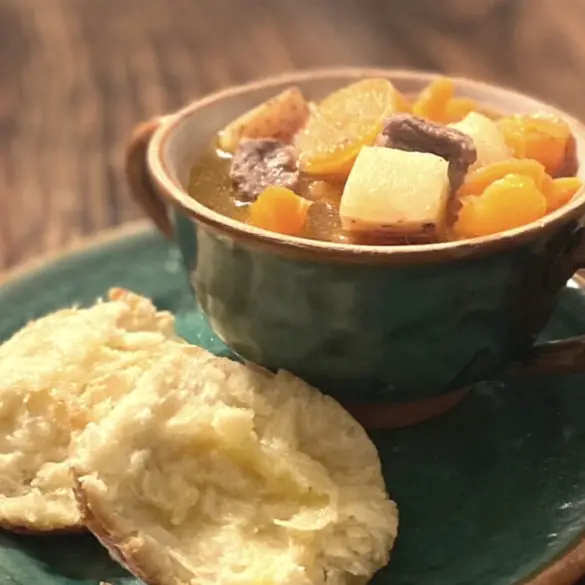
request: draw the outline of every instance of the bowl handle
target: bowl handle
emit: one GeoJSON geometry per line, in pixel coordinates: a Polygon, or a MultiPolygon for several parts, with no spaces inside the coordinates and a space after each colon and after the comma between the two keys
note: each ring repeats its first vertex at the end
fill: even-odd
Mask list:
{"type": "MultiPolygon", "coordinates": [[[[581,373],[585,372],[585,334],[573,337],[536,344],[528,354],[520,361],[514,364],[507,373],[513,376],[530,376],[537,375],[581,373]]],[[[579,247],[574,261],[575,271],[585,268],[585,246],[583,242],[579,247]]],[[[577,274],[576,276],[583,288],[585,288],[585,279],[577,274]]]]}
{"type": "Polygon", "coordinates": [[[160,198],[149,174],[147,162],[147,152],[151,137],[160,125],[162,118],[154,118],[138,125],[133,131],[125,153],[125,174],[129,186],[130,194],[163,235],[168,238],[172,237],[173,231],[165,203],[160,198]]]}

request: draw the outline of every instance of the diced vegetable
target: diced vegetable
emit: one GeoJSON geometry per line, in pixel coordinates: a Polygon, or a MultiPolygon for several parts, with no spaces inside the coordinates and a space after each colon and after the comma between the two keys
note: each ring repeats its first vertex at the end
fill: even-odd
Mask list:
{"type": "Polygon", "coordinates": [[[472,168],[476,168],[511,158],[512,154],[506,143],[504,136],[495,122],[486,116],[475,112],[471,112],[462,121],[455,123],[449,125],[454,128],[471,137],[475,145],[477,152],[477,160],[472,168]]]}
{"type": "Polygon", "coordinates": [[[412,113],[417,116],[429,120],[437,122],[444,122],[446,117],[447,105],[453,97],[454,91],[454,86],[452,81],[447,78],[439,78],[432,82],[420,93],[418,98],[414,103],[412,107],[412,113]]]}
{"type": "Polygon", "coordinates": [[[545,197],[531,177],[515,174],[510,174],[498,179],[488,186],[482,194],[478,196],[473,195],[461,199],[462,206],[454,227],[455,234],[461,238],[469,238],[485,236],[522,226],[537,220],[545,215],[547,208],[547,202],[545,197]]]}
{"type": "Polygon", "coordinates": [[[446,160],[431,153],[411,152],[390,148],[365,146],[361,151],[348,178],[341,200],[340,215],[344,229],[355,231],[381,231],[400,235],[419,234],[423,232],[437,233],[443,228],[449,191],[448,164],[446,160]]]}
{"type": "Polygon", "coordinates": [[[551,212],[567,204],[582,187],[582,181],[577,177],[565,177],[552,180],[552,188],[545,194],[547,199],[548,206],[546,211],[551,212]]]}
{"type": "Polygon", "coordinates": [[[487,104],[477,103],[470,94],[456,95],[457,80],[437,76],[416,96],[402,93],[386,78],[362,78],[329,94],[319,102],[305,100],[298,87],[291,87],[237,118],[220,133],[218,145],[217,138],[210,151],[192,170],[189,193],[204,205],[231,218],[280,233],[325,241],[369,245],[423,244],[486,235],[523,225],[565,206],[584,191],[578,176],[580,151],[570,122],[546,113],[500,115],[487,104]]]}
{"type": "Polygon", "coordinates": [[[555,117],[543,115],[515,115],[501,118],[498,123],[502,131],[508,145],[517,158],[532,158],[542,163],[550,175],[556,175],[564,164],[568,141],[571,136],[571,131],[567,123],[555,117]]]}
{"type": "Polygon", "coordinates": [[[442,121],[445,123],[452,123],[459,122],[472,112],[478,110],[478,105],[475,101],[468,98],[461,98],[453,97],[448,101],[446,105],[444,118],[442,121]]]}
{"type": "Polygon", "coordinates": [[[479,168],[469,173],[457,193],[459,197],[482,194],[487,187],[495,181],[504,177],[510,174],[516,174],[531,177],[540,189],[545,190],[543,183],[547,179],[546,171],[543,165],[536,161],[531,159],[508,159],[479,168]]]}
{"type": "Polygon", "coordinates": [[[250,206],[249,212],[250,222],[257,227],[287,235],[297,235],[301,232],[306,220],[308,211],[312,203],[285,187],[274,186],[266,188],[250,206]]]}
{"type": "Polygon", "coordinates": [[[381,129],[384,118],[396,110],[396,90],[387,79],[366,79],[341,89],[331,94],[320,103],[317,111],[312,112],[304,128],[296,137],[296,145],[299,151],[300,170],[313,175],[330,175],[347,176],[362,146],[372,144],[381,129]]]}
{"type": "Polygon", "coordinates": [[[306,121],[309,113],[308,105],[299,89],[295,87],[291,87],[232,121],[219,135],[219,147],[227,152],[234,152],[243,138],[272,138],[286,142],[290,142],[295,134],[306,121]]]}

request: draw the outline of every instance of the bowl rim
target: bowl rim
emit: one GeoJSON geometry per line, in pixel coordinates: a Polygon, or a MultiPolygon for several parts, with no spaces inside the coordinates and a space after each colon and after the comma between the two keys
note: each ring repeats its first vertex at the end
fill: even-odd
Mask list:
{"type": "MultiPolygon", "coordinates": [[[[409,69],[358,67],[333,67],[296,70],[223,89],[195,100],[173,113],[161,117],[149,143],[146,156],[148,173],[163,198],[194,220],[216,232],[231,236],[234,240],[284,254],[356,262],[375,262],[405,264],[453,259],[485,254],[514,247],[552,233],[570,222],[585,220],[585,183],[569,203],[538,220],[517,228],[482,237],[429,244],[373,245],[336,243],[280,234],[259,228],[230,218],[208,208],[191,197],[173,177],[169,169],[173,163],[164,157],[167,143],[183,123],[206,107],[226,99],[257,90],[319,79],[340,78],[390,77],[392,81],[417,79],[427,83],[445,75],[438,73],[409,69]]],[[[548,103],[512,89],[459,76],[448,76],[457,86],[511,100],[525,100],[566,121],[574,134],[580,136],[580,142],[585,144],[585,126],[571,115],[548,103]]]]}

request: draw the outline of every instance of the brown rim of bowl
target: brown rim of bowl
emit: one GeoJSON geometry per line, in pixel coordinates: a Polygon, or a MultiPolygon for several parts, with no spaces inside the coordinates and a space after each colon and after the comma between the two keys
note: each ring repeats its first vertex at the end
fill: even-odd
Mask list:
{"type": "MultiPolygon", "coordinates": [[[[150,176],[167,201],[178,207],[190,217],[214,230],[231,236],[238,240],[267,249],[277,249],[280,253],[351,262],[394,264],[407,264],[453,259],[485,254],[515,246],[555,231],[559,226],[582,218],[585,214],[585,188],[581,188],[571,202],[541,219],[521,227],[484,237],[432,244],[388,246],[342,244],[282,235],[255,227],[227,217],[209,209],[189,196],[181,186],[170,177],[168,161],[162,159],[166,142],[183,120],[209,104],[253,90],[272,87],[288,83],[293,84],[317,78],[323,79],[341,77],[353,78],[368,77],[387,77],[391,74],[393,80],[415,76],[424,81],[428,82],[442,75],[435,73],[393,69],[342,67],[341,68],[311,69],[292,72],[221,90],[189,104],[175,113],[160,118],[159,126],[152,136],[147,153],[147,164],[150,176]]],[[[579,134],[585,143],[585,127],[573,117],[551,105],[516,91],[460,77],[449,77],[458,85],[463,85],[474,90],[519,100],[527,99],[566,121],[571,127],[574,134],[579,134]]]]}

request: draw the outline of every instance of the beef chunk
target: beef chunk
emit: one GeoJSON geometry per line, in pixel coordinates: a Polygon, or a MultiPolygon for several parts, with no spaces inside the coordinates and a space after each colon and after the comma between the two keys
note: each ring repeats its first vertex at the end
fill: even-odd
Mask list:
{"type": "Polygon", "coordinates": [[[242,199],[248,201],[254,201],[265,188],[276,185],[294,189],[298,183],[299,177],[298,163],[294,148],[281,141],[272,139],[246,139],[241,141],[233,157],[230,170],[230,177],[236,186],[242,199]]]}
{"type": "Polygon", "coordinates": [[[453,128],[430,122],[408,114],[395,114],[385,120],[383,129],[376,139],[376,146],[390,147],[408,151],[428,152],[441,157],[449,162],[449,179],[452,191],[456,191],[462,184],[468,169],[477,160],[477,151],[471,138],[465,134],[453,128]]]}

